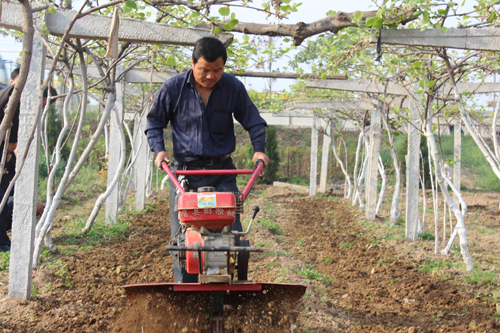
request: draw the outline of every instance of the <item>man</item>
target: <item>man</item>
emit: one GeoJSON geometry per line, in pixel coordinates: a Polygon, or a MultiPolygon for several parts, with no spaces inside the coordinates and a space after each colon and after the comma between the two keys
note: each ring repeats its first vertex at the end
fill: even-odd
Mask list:
{"type": "MultiPolygon", "coordinates": [[[[8,141],[6,162],[4,172],[0,182],[0,202],[4,196],[10,183],[15,175],[15,171],[18,133],[19,125],[20,102],[15,111],[12,121],[12,125],[9,138],[6,138],[0,147],[0,155],[3,151],[4,143],[8,141]]],[[[13,200],[13,189],[4,208],[0,213],[0,252],[5,252],[10,251],[10,240],[7,233],[11,228],[12,224],[13,200]]],[[[11,73],[10,86],[0,90],[0,123],[3,119],[5,110],[19,75],[20,68],[18,67],[11,73]]],[[[37,208],[36,215],[42,215],[45,205],[37,202],[37,208]]],[[[43,106],[45,106],[47,97],[47,88],[43,95],[43,106]]],[[[51,96],[57,95],[57,91],[51,87],[51,96]]]]}
{"type": "MultiPolygon", "coordinates": [[[[0,202],[4,196],[11,181],[15,174],[15,151],[17,147],[17,137],[19,125],[19,113],[20,107],[18,103],[12,122],[12,126],[10,132],[10,137],[6,138],[0,147],[0,154],[3,152],[4,146],[7,142],[7,154],[4,173],[0,182],[0,202]]],[[[11,227],[13,204],[13,197],[10,196],[4,208],[0,213],[0,252],[5,252],[10,251],[10,241],[7,232],[11,227]]],[[[3,120],[5,110],[19,75],[19,68],[17,68],[11,73],[10,86],[1,90],[0,93],[0,121],[3,120]]]]}
{"type": "MultiPolygon", "coordinates": [[[[156,153],[155,165],[160,168],[163,161],[170,163],[169,156],[165,150],[163,135],[163,130],[170,122],[172,130],[174,169],[235,169],[230,155],[235,149],[235,139],[233,117],[249,132],[254,149],[253,161],[263,160],[266,168],[270,160],[265,154],[265,122],[250,99],[243,84],[233,76],[223,72],[227,57],[226,49],[218,39],[206,37],[196,41],[192,57],[192,70],[163,82],[147,118],[146,134],[152,151],[156,153]]],[[[196,191],[201,186],[212,186],[218,191],[238,192],[235,175],[220,175],[216,176],[187,176],[187,189],[196,191]]],[[[180,230],[175,200],[176,189],[171,182],[169,197],[171,232],[172,240],[180,230]]],[[[174,259],[174,273],[176,282],[198,282],[196,274],[189,274],[178,266],[174,259]]],[[[233,230],[242,231],[240,219],[238,214],[233,225],[233,230]]]]}

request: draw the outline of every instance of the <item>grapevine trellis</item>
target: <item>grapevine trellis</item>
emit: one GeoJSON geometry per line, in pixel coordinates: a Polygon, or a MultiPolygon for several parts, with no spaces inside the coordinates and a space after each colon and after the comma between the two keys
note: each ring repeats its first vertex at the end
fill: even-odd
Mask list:
{"type": "MultiPolygon", "coordinates": [[[[138,8],[134,1],[115,1],[85,10],[86,1],[79,11],[55,9],[53,3],[36,9],[29,1],[1,2],[0,27],[23,31],[24,49],[20,77],[0,129],[0,136],[3,141],[17,102],[21,102],[17,171],[9,287],[9,297],[30,298],[32,267],[37,267],[43,240],[50,230],[62,196],[103,133],[107,139],[107,189],[98,199],[85,227],[90,229],[102,204],[106,201],[106,222],[115,223],[130,186],[136,190],[136,208],[142,211],[153,172],[152,157],[144,137],[145,116],[151,103],[155,85],[176,74],[175,70],[155,70],[155,53],[151,51],[131,61],[125,59],[130,45],[185,45],[193,45],[200,37],[216,35],[227,47],[235,40],[232,34],[222,33],[221,23],[225,30],[249,34],[293,37],[293,45],[299,45],[308,37],[329,31],[337,35],[343,28],[367,26],[379,29],[388,22],[409,23],[422,14],[414,7],[398,7],[385,17],[376,11],[334,14],[311,25],[263,25],[240,22],[229,14],[229,7],[218,10],[225,20],[210,23],[208,29],[180,27],[119,17],[118,5],[124,4],[126,8],[138,8]],[[50,105],[42,109],[40,92],[50,85],[52,76],[56,71],[68,84],[68,91],[55,97],[64,99],[62,111],[63,125],[50,166],[47,206],[37,225],[35,216],[40,141],[45,145],[40,131],[50,105]],[[103,95],[100,101],[104,108],[98,127],[81,156],[76,155],[77,140],[82,130],[89,93],[89,77],[102,84],[103,95]],[[71,98],[77,91],[74,75],[78,76],[82,94],[74,142],[61,182],[55,187],[55,173],[61,161],[61,146],[69,130],[68,110],[71,98]],[[141,91],[142,101],[136,112],[128,117],[134,122],[134,133],[129,130],[125,110],[127,82],[150,87],[141,91]],[[108,66],[103,66],[102,54],[93,54],[89,41],[107,41],[108,66]],[[47,36],[60,36],[60,45],[50,44],[47,36]],[[133,147],[127,162],[126,142],[127,137],[133,147]],[[45,65],[47,54],[52,62],[47,76],[45,65]],[[135,69],[142,63],[150,64],[150,69],[135,69]],[[108,16],[92,14],[102,10],[110,11],[108,16]],[[74,49],[74,55],[68,55],[65,43],[74,49]]],[[[420,135],[425,135],[428,143],[434,208],[437,212],[437,195],[439,186],[447,206],[453,211],[457,224],[442,252],[448,254],[456,234],[460,235],[460,244],[467,270],[473,269],[467,243],[464,220],[467,207],[460,193],[460,143],[462,123],[484,154],[496,175],[500,178],[500,149],[498,144],[496,121],[500,108],[498,102],[489,134],[493,140],[493,150],[485,141],[482,120],[473,119],[462,99],[464,93],[478,94],[500,91],[500,85],[481,82],[456,82],[455,70],[480,51],[499,51],[495,41],[499,29],[442,29],[382,31],[377,39],[371,31],[364,38],[370,43],[433,47],[427,53],[440,59],[445,67],[445,74],[438,78],[442,84],[430,79],[411,79],[345,80],[348,75],[339,73],[305,74],[251,72],[244,68],[234,68],[233,75],[309,80],[302,88],[327,89],[358,94],[361,99],[345,101],[338,96],[332,101],[297,102],[292,110],[284,108],[265,117],[271,126],[273,117],[291,125],[292,119],[307,118],[306,126],[311,127],[310,196],[317,194],[318,132],[323,129],[323,156],[321,165],[320,192],[325,192],[330,146],[345,176],[345,197],[364,208],[367,219],[374,220],[379,212],[386,186],[386,172],[379,154],[383,128],[387,133],[397,177],[389,221],[396,223],[399,214],[399,192],[402,180],[392,133],[402,127],[408,134],[408,148],[406,180],[406,240],[416,240],[425,222],[419,218],[419,187],[422,182],[421,169],[420,135]],[[460,114],[455,119],[455,157],[453,181],[449,166],[442,163],[434,138],[436,101],[456,102],[460,114]],[[359,133],[354,169],[352,173],[338,150],[338,129],[353,126],[359,133]],[[458,59],[449,56],[445,48],[469,49],[477,52],[458,59]],[[377,193],[379,174],[382,181],[381,192],[377,193]],[[401,122],[396,127],[391,123],[395,119],[401,122]],[[453,201],[448,191],[448,186],[452,187],[453,201]]],[[[179,3],[209,20],[209,4],[179,3]]],[[[291,13],[298,5],[279,5],[274,8],[278,17],[291,13]]],[[[166,64],[175,68],[175,57],[182,58],[182,51],[173,50],[166,64]]],[[[264,11],[273,15],[273,7],[267,6],[264,11]]],[[[253,50],[246,45],[236,51],[253,50]]],[[[227,4],[213,0],[214,5],[227,4]]],[[[423,17],[424,25],[431,20],[423,17]]],[[[170,1],[159,1],[159,6],[170,1]]]]}

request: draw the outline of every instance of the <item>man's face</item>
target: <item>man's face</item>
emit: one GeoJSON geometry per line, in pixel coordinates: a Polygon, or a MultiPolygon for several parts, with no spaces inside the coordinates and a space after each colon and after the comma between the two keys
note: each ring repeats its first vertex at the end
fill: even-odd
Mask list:
{"type": "Polygon", "coordinates": [[[16,82],[19,76],[17,76],[13,79],[9,79],[9,81],[10,85],[14,85],[16,82]]]}
{"type": "Polygon", "coordinates": [[[198,84],[204,88],[211,88],[220,80],[222,75],[224,71],[224,62],[222,57],[219,57],[216,61],[210,62],[206,61],[204,57],[200,57],[196,63],[193,62],[192,65],[193,75],[196,82],[198,84]]]}

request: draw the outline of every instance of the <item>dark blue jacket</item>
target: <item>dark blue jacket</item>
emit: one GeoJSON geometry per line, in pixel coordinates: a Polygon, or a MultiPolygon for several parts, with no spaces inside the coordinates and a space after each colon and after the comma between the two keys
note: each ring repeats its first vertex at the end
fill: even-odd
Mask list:
{"type": "Polygon", "coordinates": [[[218,83],[213,87],[206,108],[194,84],[194,80],[191,70],[164,82],[156,96],[154,103],[147,117],[147,126],[145,131],[151,150],[157,153],[165,150],[163,135],[163,130],[170,123],[172,128],[173,156],[177,161],[186,162],[207,158],[220,157],[233,152],[235,148],[236,141],[234,131],[233,116],[249,132],[255,152],[265,152],[265,129],[266,123],[249,97],[244,85],[231,74],[224,73],[218,83]]]}

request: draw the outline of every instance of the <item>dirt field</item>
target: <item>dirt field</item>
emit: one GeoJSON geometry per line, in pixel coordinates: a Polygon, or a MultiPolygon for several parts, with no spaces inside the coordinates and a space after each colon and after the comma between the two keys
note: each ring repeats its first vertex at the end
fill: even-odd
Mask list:
{"type": "MultiPolygon", "coordinates": [[[[404,242],[404,227],[389,227],[382,218],[366,223],[362,211],[339,197],[327,196],[310,199],[291,190],[258,185],[247,201],[244,222],[248,222],[251,206],[260,206],[259,220],[250,238],[252,245],[265,247],[265,252],[251,256],[249,277],[255,281],[309,283],[310,287],[302,299],[294,305],[282,305],[279,301],[234,308],[228,311],[226,327],[238,332],[500,332],[499,304],[500,264],[499,248],[500,230],[499,195],[493,194],[466,195],[466,200],[470,205],[467,220],[469,244],[477,269],[472,273],[465,274],[461,258],[455,249],[450,256],[433,255],[434,241],[404,242]]],[[[82,246],[83,240],[71,243],[63,232],[72,216],[58,218],[54,240],[62,252],[54,255],[44,253],[42,268],[34,273],[34,297],[30,302],[7,298],[8,271],[0,271],[0,332],[210,332],[206,300],[181,300],[153,294],[127,302],[122,286],[126,284],[168,282],[173,281],[172,260],[164,247],[169,239],[168,204],[163,193],[153,199],[154,207],[146,213],[135,215],[124,237],[92,246],[82,246]]],[[[432,217],[428,214],[426,230],[433,230],[432,217]]]]}

